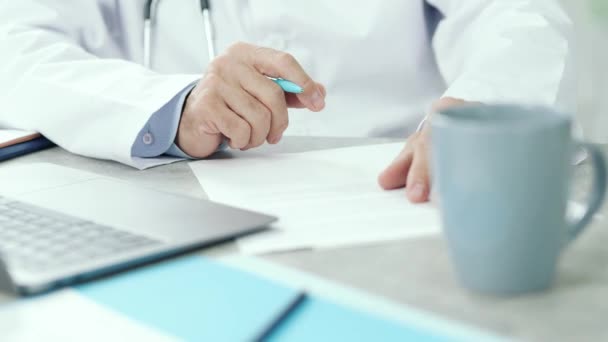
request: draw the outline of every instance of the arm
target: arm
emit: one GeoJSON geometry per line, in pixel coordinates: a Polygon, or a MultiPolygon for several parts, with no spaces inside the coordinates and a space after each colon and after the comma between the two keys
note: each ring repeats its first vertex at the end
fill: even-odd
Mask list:
{"type": "Polygon", "coordinates": [[[499,102],[507,102],[555,106],[568,110],[574,109],[575,95],[571,51],[572,25],[569,19],[555,0],[427,0],[433,5],[446,17],[440,22],[433,40],[433,45],[439,68],[448,86],[444,97],[449,97],[486,103],[499,102]]]}
{"type": "MultiPolygon", "coordinates": [[[[470,102],[507,102],[553,106],[568,110],[573,110],[575,99],[575,82],[571,68],[571,47],[568,40],[571,36],[571,23],[555,0],[427,0],[445,16],[438,25],[433,41],[437,63],[448,87],[443,97],[434,104],[434,110],[470,102]]],[[[430,192],[428,149],[430,138],[430,125],[426,124],[421,130],[410,137],[404,149],[394,162],[379,176],[379,184],[386,189],[393,189],[405,186],[408,198],[413,202],[423,202],[428,200],[430,192]]]]}
{"type": "Polygon", "coordinates": [[[132,148],[140,132],[153,114],[201,75],[161,75],[148,70],[133,62],[126,60],[128,53],[119,35],[112,34],[112,16],[116,8],[103,7],[96,1],[70,1],[20,0],[0,3],[0,97],[3,107],[0,113],[0,125],[38,131],[69,151],[91,157],[115,160],[129,165],[138,166],[136,159],[131,156],[132,148]],[[94,54],[93,50],[104,51],[105,55],[101,56],[94,54]]]}

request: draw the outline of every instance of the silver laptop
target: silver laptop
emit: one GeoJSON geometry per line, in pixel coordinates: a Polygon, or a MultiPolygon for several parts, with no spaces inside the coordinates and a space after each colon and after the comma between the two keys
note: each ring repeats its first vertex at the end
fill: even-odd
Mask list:
{"type": "Polygon", "coordinates": [[[207,201],[161,192],[103,176],[50,164],[31,164],[27,165],[0,168],[0,290],[23,295],[36,294],[105,275],[263,230],[277,218],[207,201]]]}

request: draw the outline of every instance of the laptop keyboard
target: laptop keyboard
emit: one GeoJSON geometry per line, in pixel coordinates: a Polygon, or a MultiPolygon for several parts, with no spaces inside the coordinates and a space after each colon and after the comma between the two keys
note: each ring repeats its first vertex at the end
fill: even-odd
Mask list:
{"type": "Polygon", "coordinates": [[[5,262],[12,268],[22,268],[32,271],[48,270],[52,268],[89,261],[115,255],[120,253],[160,244],[161,242],[127,232],[21,202],[0,197],[0,252],[5,262]]]}

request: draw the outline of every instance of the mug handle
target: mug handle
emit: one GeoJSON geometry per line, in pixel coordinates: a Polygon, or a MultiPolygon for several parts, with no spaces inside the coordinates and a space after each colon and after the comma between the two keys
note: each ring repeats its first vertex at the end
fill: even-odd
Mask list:
{"type": "Polygon", "coordinates": [[[591,144],[579,143],[578,147],[585,149],[588,153],[594,168],[594,175],[591,193],[585,214],[576,222],[575,222],[570,225],[569,240],[572,241],[587,227],[593,218],[594,214],[599,210],[603,202],[606,192],[607,180],[607,168],[606,161],[601,150],[598,147],[591,144]]]}

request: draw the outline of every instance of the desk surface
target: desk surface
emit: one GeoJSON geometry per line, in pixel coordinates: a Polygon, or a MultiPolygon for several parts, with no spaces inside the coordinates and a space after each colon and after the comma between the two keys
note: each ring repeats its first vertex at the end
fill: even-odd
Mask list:
{"type": "MultiPolygon", "coordinates": [[[[267,260],[298,269],[387,298],[395,302],[413,306],[515,338],[538,340],[608,340],[608,240],[608,220],[600,217],[563,255],[555,288],[550,292],[511,299],[485,297],[466,292],[457,283],[441,236],[404,240],[367,246],[313,251],[301,251],[263,256],[267,260]]],[[[93,160],[73,155],[57,148],[45,151],[4,163],[0,167],[35,162],[49,162],[106,175],[163,190],[204,198],[205,194],[186,162],[140,171],[116,163],[93,160]]],[[[354,139],[290,137],[280,146],[268,147],[259,151],[299,151],[385,142],[379,139],[354,139]]],[[[582,199],[590,179],[590,167],[584,164],[576,170],[574,191],[576,199],[582,199]]],[[[233,244],[227,244],[202,252],[209,256],[224,255],[237,252],[233,244]]],[[[607,212],[605,207],[602,212],[605,216],[607,212]]]]}

